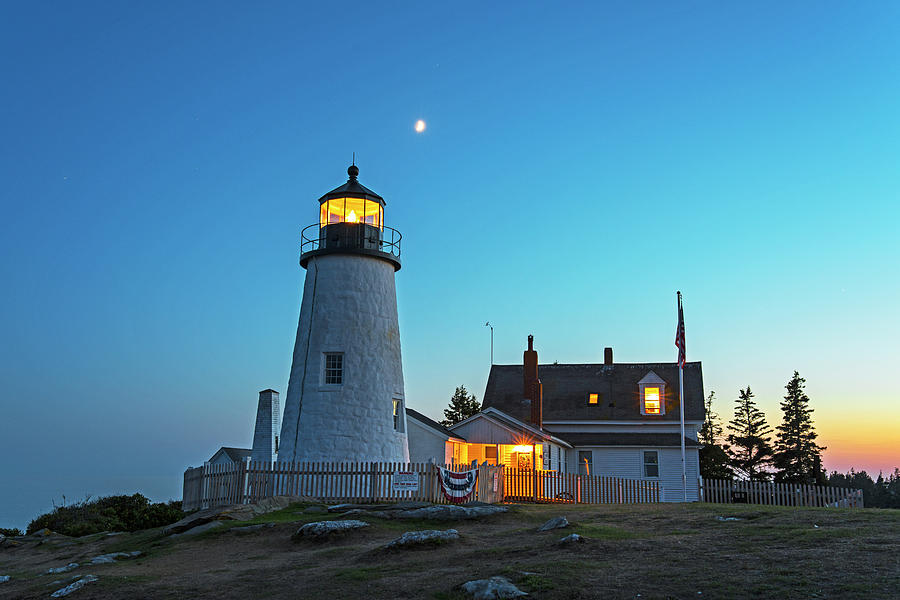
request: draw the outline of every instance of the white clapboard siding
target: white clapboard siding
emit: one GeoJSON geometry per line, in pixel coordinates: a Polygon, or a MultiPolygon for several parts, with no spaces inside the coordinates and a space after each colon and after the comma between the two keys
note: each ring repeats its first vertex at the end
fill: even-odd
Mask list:
{"type": "MultiPolygon", "coordinates": [[[[593,464],[590,471],[594,475],[643,480],[649,482],[658,482],[661,489],[661,502],[683,502],[680,448],[628,447],[611,448],[607,447],[583,448],[579,447],[569,452],[568,471],[575,473],[579,472],[578,456],[580,451],[592,451],[593,464]],[[643,450],[657,451],[659,456],[659,478],[644,477],[643,466],[643,450]]],[[[699,500],[698,484],[699,466],[697,450],[688,448],[686,452],[687,498],[688,502],[699,500]]]]}

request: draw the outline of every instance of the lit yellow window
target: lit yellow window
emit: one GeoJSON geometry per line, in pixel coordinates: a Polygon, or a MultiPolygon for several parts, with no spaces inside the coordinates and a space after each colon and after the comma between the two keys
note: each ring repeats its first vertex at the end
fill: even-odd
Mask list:
{"type": "Polygon", "coordinates": [[[660,400],[659,387],[644,387],[644,410],[645,414],[660,414],[660,400]]]}
{"type": "Polygon", "coordinates": [[[596,393],[591,393],[590,395],[589,393],[589,398],[588,403],[593,405],[598,404],[598,394],[596,393]]]}
{"type": "Polygon", "coordinates": [[[321,205],[320,214],[320,226],[338,223],[365,223],[379,228],[383,228],[383,208],[378,202],[357,198],[338,198],[329,200],[321,205]]]}

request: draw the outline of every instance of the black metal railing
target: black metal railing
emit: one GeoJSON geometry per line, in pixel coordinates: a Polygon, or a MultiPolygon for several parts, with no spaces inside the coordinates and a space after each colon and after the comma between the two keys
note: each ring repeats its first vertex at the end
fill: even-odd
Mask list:
{"type": "Polygon", "coordinates": [[[378,227],[364,223],[341,223],[322,226],[318,223],[302,228],[300,255],[315,251],[329,249],[350,249],[371,250],[386,253],[399,258],[401,253],[401,235],[398,230],[386,226],[378,227]]]}

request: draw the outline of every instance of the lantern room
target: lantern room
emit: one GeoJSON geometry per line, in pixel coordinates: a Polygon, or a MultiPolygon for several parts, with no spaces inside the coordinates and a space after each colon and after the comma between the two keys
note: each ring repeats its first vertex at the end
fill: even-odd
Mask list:
{"type": "Polygon", "coordinates": [[[335,253],[352,253],[368,255],[389,260],[399,271],[400,233],[384,224],[384,199],[358,182],[359,168],[354,164],[347,169],[349,179],[345,184],[323,195],[319,200],[320,206],[318,223],[305,228],[301,235],[301,265],[306,267],[309,257],[335,253]]]}

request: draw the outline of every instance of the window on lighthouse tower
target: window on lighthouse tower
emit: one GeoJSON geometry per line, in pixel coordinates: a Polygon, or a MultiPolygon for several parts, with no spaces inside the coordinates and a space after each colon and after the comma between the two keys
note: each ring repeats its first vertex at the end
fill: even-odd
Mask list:
{"type": "Polygon", "coordinates": [[[402,432],[403,430],[403,420],[402,418],[404,409],[403,404],[403,400],[395,398],[393,400],[393,423],[395,431],[402,432]]]}
{"type": "Polygon", "coordinates": [[[325,353],[324,378],[324,383],[327,385],[341,385],[343,382],[343,355],[340,353],[325,353]]]}

